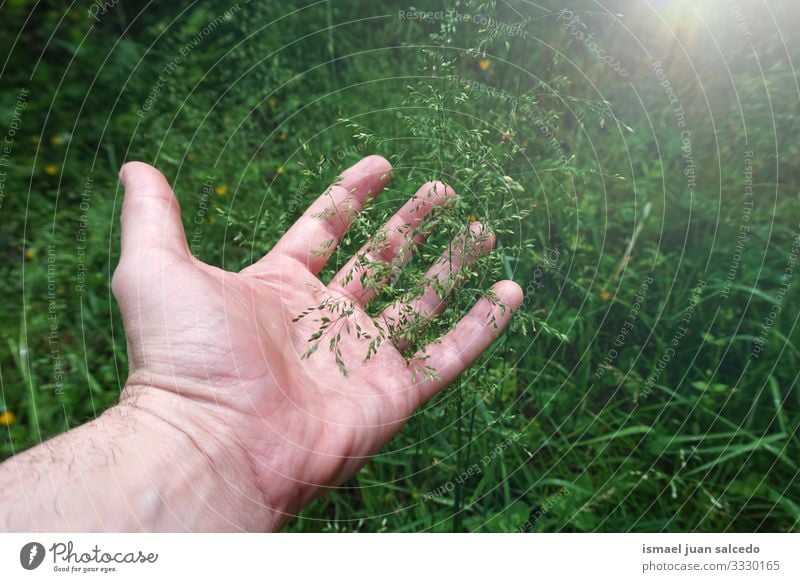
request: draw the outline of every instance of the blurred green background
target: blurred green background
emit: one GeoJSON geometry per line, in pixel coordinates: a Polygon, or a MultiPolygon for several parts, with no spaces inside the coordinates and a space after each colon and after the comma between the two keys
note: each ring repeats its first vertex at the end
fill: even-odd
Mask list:
{"type": "Polygon", "coordinates": [[[9,304],[0,313],[0,454],[3,458],[86,421],[116,401],[127,371],[124,334],[109,282],[118,257],[119,167],[134,158],[157,165],[175,186],[195,254],[209,263],[238,270],[265,251],[342,168],[371,152],[389,157],[397,169],[392,189],[381,203],[387,212],[426,179],[442,178],[460,191],[462,212],[498,225],[500,245],[475,287],[505,273],[526,289],[525,315],[463,379],[420,411],[386,449],[340,490],[316,501],[287,529],[302,531],[797,531],[800,522],[798,344],[800,217],[800,85],[793,65],[800,61],[800,15],[796,2],[702,1],[533,3],[455,0],[409,4],[400,1],[100,2],[81,4],[8,0],[0,5],[0,233],[2,292],[9,304]]]}

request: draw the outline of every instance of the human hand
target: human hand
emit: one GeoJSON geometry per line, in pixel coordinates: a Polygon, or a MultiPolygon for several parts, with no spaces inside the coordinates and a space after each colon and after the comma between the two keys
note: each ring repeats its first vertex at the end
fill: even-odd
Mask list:
{"type": "Polygon", "coordinates": [[[424,235],[416,231],[428,214],[456,194],[440,183],[427,183],[387,224],[383,230],[326,285],[317,276],[364,202],[379,192],[389,180],[391,165],[379,156],[368,156],[352,167],[311,206],[265,257],[236,274],[195,260],[188,248],[176,199],[167,181],[156,169],[139,162],[126,163],[120,175],[126,192],[122,214],[122,255],[113,278],[113,291],[120,305],[128,344],[130,374],[120,403],[157,417],[184,433],[221,474],[238,476],[226,485],[247,496],[257,491],[262,497],[251,501],[264,506],[263,529],[276,529],[314,497],[349,478],[399,430],[416,408],[466,369],[492,343],[522,301],[522,290],[511,280],[494,284],[492,298],[481,299],[450,333],[408,358],[399,350],[401,341],[383,341],[364,362],[370,339],[411,322],[414,317],[433,317],[442,307],[442,287],[452,286],[453,274],[492,246],[493,238],[476,222],[429,271],[430,286],[410,305],[393,304],[374,320],[363,310],[381,286],[367,283],[381,261],[398,268],[424,235]],[[335,320],[334,314],[345,315],[350,332],[340,322],[338,350],[329,350],[327,333],[315,354],[305,358],[323,315],[335,320]],[[336,355],[348,365],[347,376],[341,371],[336,355]]]}

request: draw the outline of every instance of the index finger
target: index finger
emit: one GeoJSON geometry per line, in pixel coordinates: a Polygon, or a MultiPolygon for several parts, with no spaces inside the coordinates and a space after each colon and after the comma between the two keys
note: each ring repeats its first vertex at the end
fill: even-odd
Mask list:
{"type": "Polygon", "coordinates": [[[391,164],[383,157],[371,154],[343,172],[341,179],[332,185],[316,200],[284,235],[272,251],[291,257],[306,267],[313,274],[318,274],[350,225],[354,216],[361,211],[366,201],[380,192],[388,182],[391,176],[391,164]]]}

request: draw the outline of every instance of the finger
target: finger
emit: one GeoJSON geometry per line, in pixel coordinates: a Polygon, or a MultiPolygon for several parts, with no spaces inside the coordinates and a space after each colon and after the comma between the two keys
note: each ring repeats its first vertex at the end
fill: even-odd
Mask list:
{"type": "Polygon", "coordinates": [[[450,199],[455,196],[455,192],[443,183],[436,181],[426,183],[417,192],[372,238],[334,277],[328,286],[330,290],[342,293],[364,306],[378,294],[381,287],[389,281],[393,272],[408,261],[416,246],[425,240],[428,233],[418,231],[424,220],[434,209],[440,208],[450,199]]]}
{"type": "Polygon", "coordinates": [[[396,344],[402,351],[417,325],[441,312],[449,294],[463,279],[467,268],[474,262],[477,257],[488,252],[493,248],[495,239],[480,222],[474,222],[469,225],[467,233],[453,241],[450,246],[429,269],[425,277],[427,283],[419,296],[409,301],[399,301],[387,307],[382,314],[382,318],[393,331],[396,344]]]}
{"type": "Polygon", "coordinates": [[[123,260],[146,250],[159,249],[187,258],[190,254],[182,223],[179,204],[163,174],[150,165],[140,162],[128,162],[120,170],[120,180],[124,188],[124,198],[121,216],[121,251],[123,260]]]}
{"type": "Polygon", "coordinates": [[[381,156],[373,155],[363,159],[342,174],[341,179],[327,189],[325,193],[316,200],[278,242],[273,251],[290,257],[308,268],[314,274],[319,273],[341,238],[350,226],[353,216],[361,211],[366,200],[380,192],[389,181],[391,170],[391,164],[381,156]]]}
{"type": "Polygon", "coordinates": [[[421,403],[454,380],[465,370],[485,351],[504,329],[523,300],[523,292],[519,285],[509,279],[494,284],[489,298],[481,298],[458,324],[441,338],[416,354],[409,363],[419,383],[421,403]],[[430,378],[431,372],[435,374],[435,378],[430,378]]]}

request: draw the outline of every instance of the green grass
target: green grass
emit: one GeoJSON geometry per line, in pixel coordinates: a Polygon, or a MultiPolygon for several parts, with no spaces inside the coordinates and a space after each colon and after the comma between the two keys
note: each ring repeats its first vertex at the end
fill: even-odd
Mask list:
{"type": "Polygon", "coordinates": [[[177,7],[125,3],[94,20],[83,10],[41,2],[24,28],[32,2],[17,0],[1,7],[0,132],[8,129],[21,88],[30,92],[14,141],[1,202],[2,290],[11,307],[0,312],[0,408],[15,412],[16,422],[0,432],[0,455],[5,457],[89,419],[115,402],[128,370],[121,321],[110,292],[110,277],[118,256],[119,168],[126,159],[155,163],[176,186],[187,228],[199,223],[202,237],[193,249],[204,261],[237,270],[267,250],[342,167],[373,151],[391,158],[397,170],[392,186],[358,226],[337,260],[361,245],[365,236],[424,180],[440,177],[455,187],[462,200],[449,218],[451,228],[473,214],[495,226],[501,244],[442,321],[449,322],[493,279],[510,275],[528,291],[523,314],[471,371],[417,414],[380,455],[340,489],[314,502],[288,529],[292,531],[795,531],[799,524],[798,273],[786,271],[800,224],[798,88],[788,58],[798,61],[797,45],[782,45],[775,26],[789,27],[795,7],[774,2],[775,19],[750,13],[746,43],[724,1],[654,13],[645,7],[625,8],[624,27],[587,2],[581,20],[607,53],[623,60],[631,75],[623,78],[608,67],[549,12],[524,3],[424,2],[418,9],[451,9],[523,25],[529,37],[508,37],[477,25],[399,20],[400,1],[298,4],[271,2],[243,5],[183,57],[143,116],[138,114],[167,64],[230,5],[214,1],[177,7]],[[658,59],[685,113],[697,183],[689,193],[676,114],[650,64],[658,59]],[[753,210],[744,221],[745,151],[753,150],[753,210]],[[202,214],[201,187],[210,176],[218,190],[202,214]],[[780,310],[755,357],[764,321],[780,300],[780,310]],[[737,236],[743,223],[750,227],[742,246],[737,236]],[[521,187],[504,191],[505,175],[521,187]],[[85,249],[77,238],[85,216],[85,249]]]}

